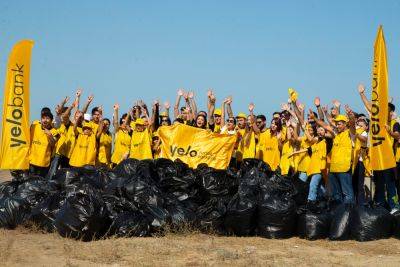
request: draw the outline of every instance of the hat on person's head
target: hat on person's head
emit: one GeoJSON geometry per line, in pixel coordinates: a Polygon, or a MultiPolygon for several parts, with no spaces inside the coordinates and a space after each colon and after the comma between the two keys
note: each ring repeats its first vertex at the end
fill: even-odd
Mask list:
{"type": "Polygon", "coordinates": [[[238,118],[242,118],[246,119],[247,117],[247,115],[245,113],[241,112],[235,117],[238,118]]]}
{"type": "Polygon", "coordinates": [[[222,114],[222,113],[221,109],[218,108],[214,110],[214,115],[221,116],[222,114]]]}
{"type": "Polygon", "coordinates": [[[135,125],[144,125],[145,123],[143,119],[142,118],[138,118],[137,120],[136,118],[135,125]]]}
{"type": "Polygon", "coordinates": [[[84,128],[88,128],[93,129],[93,124],[91,122],[87,122],[85,120],[82,124],[82,130],[84,128]]]}
{"type": "Polygon", "coordinates": [[[340,114],[338,115],[334,118],[335,123],[336,122],[342,121],[347,123],[349,120],[347,116],[345,115],[340,114]]]}
{"type": "Polygon", "coordinates": [[[159,116],[162,117],[168,117],[168,113],[165,111],[163,112],[161,112],[159,116]]]}

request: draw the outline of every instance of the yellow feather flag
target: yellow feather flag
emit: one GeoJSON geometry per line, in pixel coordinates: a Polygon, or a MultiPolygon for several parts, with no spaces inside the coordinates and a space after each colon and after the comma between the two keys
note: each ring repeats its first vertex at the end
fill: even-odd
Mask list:
{"type": "Polygon", "coordinates": [[[396,165],[393,149],[389,134],[384,126],[388,124],[388,73],[386,51],[385,43],[382,26],[380,25],[374,46],[374,58],[372,74],[372,94],[371,98],[372,104],[371,113],[370,136],[370,154],[372,170],[383,170],[395,167],[396,165]]]}
{"type": "Polygon", "coordinates": [[[216,169],[226,169],[230,162],[236,140],[236,135],[232,135],[212,133],[211,131],[197,128],[181,124],[176,124],[172,126],[162,126],[158,129],[158,133],[161,140],[161,157],[173,160],[179,159],[190,166],[191,168],[195,168],[200,164],[204,163],[216,169]]]}
{"type": "Polygon", "coordinates": [[[29,86],[30,75],[31,53],[33,45],[33,41],[27,40],[22,40],[14,46],[9,58],[7,67],[3,102],[2,125],[2,132],[0,148],[0,169],[6,169],[21,170],[29,168],[29,158],[28,158],[30,143],[29,112],[30,107],[29,86]]]}

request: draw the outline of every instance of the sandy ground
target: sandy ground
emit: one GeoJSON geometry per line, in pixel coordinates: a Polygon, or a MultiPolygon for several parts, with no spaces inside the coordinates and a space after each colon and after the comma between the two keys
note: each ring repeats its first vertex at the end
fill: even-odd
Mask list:
{"type": "MultiPolygon", "coordinates": [[[[248,238],[228,237],[222,237],[197,233],[179,234],[168,234],[162,237],[118,239],[108,239],[86,243],[63,238],[56,234],[48,234],[24,228],[19,228],[15,230],[0,230],[0,257],[2,266],[138,266],[202,266],[206,265],[221,266],[288,266],[322,266],[340,265],[351,266],[400,266],[400,240],[391,239],[362,243],[353,241],[339,242],[333,242],[325,240],[309,241],[294,238],[283,240],[271,240],[255,237],[248,238]]],[[[7,173],[0,172],[0,180],[10,179],[7,173]]]]}

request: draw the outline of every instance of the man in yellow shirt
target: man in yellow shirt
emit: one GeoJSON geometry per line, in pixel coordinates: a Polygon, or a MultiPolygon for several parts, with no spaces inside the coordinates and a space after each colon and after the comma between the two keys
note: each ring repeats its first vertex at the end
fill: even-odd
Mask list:
{"type": "Polygon", "coordinates": [[[29,160],[30,164],[29,171],[30,174],[39,175],[43,177],[47,175],[51,160],[52,153],[58,137],[57,131],[52,127],[53,116],[51,112],[47,109],[42,109],[40,122],[35,122],[32,124],[30,129],[31,139],[29,154],[29,160]]]}

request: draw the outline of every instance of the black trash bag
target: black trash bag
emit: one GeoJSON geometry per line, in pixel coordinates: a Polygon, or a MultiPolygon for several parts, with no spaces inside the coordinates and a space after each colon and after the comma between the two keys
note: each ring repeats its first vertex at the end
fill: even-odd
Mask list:
{"type": "Polygon", "coordinates": [[[258,205],[257,224],[257,229],[258,235],[268,238],[288,238],[294,235],[296,224],[296,205],[293,199],[280,191],[272,191],[271,188],[267,188],[263,187],[258,205]]]}
{"type": "Polygon", "coordinates": [[[306,204],[308,200],[309,188],[309,182],[304,182],[298,178],[298,175],[295,175],[289,178],[292,182],[294,187],[295,192],[294,199],[298,207],[306,204]]]}
{"type": "Polygon", "coordinates": [[[48,181],[40,177],[31,177],[33,178],[27,180],[21,184],[19,186],[16,192],[14,192],[13,196],[17,198],[19,198],[27,202],[30,206],[30,207],[34,207],[39,203],[45,199],[51,194],[52,190],[48,181]]]}
{"type": "Polygon", "coordinates": [[[110,180],[108,174],[105,170],[101,169],[96,169],[95,167],[91,166],[87,166],[85,167],[79,168],[80,180],[80,182],[89,184],[97,188],[102,190],[107,185],[110,180]]]}
{"type": "Polygon", "coordinates": [[[330,226],[332,218],[332,214],[327,210],[322,210],[318,212],[314,212],[312,211],[306,210],[298,216],[297,227],[298,234],[300,238],[304,238],[310,240],[324,239],[329,236],[330,226]]]}
{"type": "Polygon", "coordinates": [[[117,175],[115,176],[129,178],[135,175],[137,170],[137,166],[139,162],[139,160],[128,158],[119,163],[114,169],[113,172],[117,175]]]}
{"type": "Polygon", "coordinates": [[[138,211],[138,207],[132,202],[123,197],[113,196],[115,195],[103,195],[103,201],[104,201],[110,218],[113,220],[121,213],[138,211]]]}
{"type": "Polygon", "coordinates": [[[0,199],[4,197],[8,197],[13,195],[17,190],[19,185],[20,185],[20,182],[16,181],[12,180],[14,181],[8,181],[1,183],[0,184],[0,199]]]}
{"type": "Polygon", "coordinates": [[[116,177],[110,181],[105,187],[104,192],[104,194],[109,195],[113,195],[119,197],[125,196],[124,195],[124,186],[127,181],[127,179],[126,178],[116,177]]]}
{"type": "Polygon", "coordinates": [[[170,160],[164,158],[155,160],[155,164],[156,168],[157,176],[153,177],[153,180],[158,179],[156,182],[158,187],[165,193],[169,193],[174,195],[182,201],[189,198],[194,196],[198,192],[193,187],[196,181],[196,177],[192,169],[189,168],[186,164],[179,162],[174,162],[170,160]]]}
{"type": "Polygon", "coordinates": [[[353,205],[347,204],[343,204],[338,206],[333,210],[332,215],[332,219],[330,228],[329,239],[332,240],[336,240],[341,241],[350,239],[350,222],[353,209],[353,205]]]}
{"type": "Polygon", "coordinates": [[[180,202],[175,201],[177,202],[173,203],[170,203],[166,205],[166,210],[167,210],[171,220],[171,224],[172,228],[181,228],[193,225],[196,219],[196,215],[193,209],[188,205],[187,206],[180,202]]]}
{"type": "Polygon", "coordinates": [[[59,211],[64,202],[64,198],[61,194],[58,193],[51,195],[45,199],[32,209],[30,215],[30,220],[42,229],[48,232],[54,232],[57,230],[54,224],[57,212],[59,211]]]}
{"type": "Polygon", "coordinates": [[[203,205],[199,206],[196,212],[197,216],[197,221],[196,223],[201,231],[205,231],[206,232],[210,231],[214,231],[218,233],[225,233],[224,223],[224,219],[226,214],[227,208],[229,201],[229,197],[213,197],[203,205]]]}
{"type": "Polygon", "coordinates": [[[62,168],[64,169],[59,169],[53,177],[53,179],[60,189],[66,188],[65,187],[65,186],[76,183],[76,182],[80,181],[80,175],[81,177],[79,170],[76,168],[62,168]]]}
{"type": "Polygon", "coordinates": [[[125,183],[123,188],[124,196],[129,200],[133,202],[141,207],[145,207],[149,205],[157,206],[162,207],[164,203],[161,191],[153,184],[149,181],[142,180],[140,177],[134,177],[125,183]]]}
{"type": "Polygon", "coordinates": [[[394,222],[393,231],[394,237],[399,238],[400,238],[400,211],[398,211],[393,214],[394,222]]]}
{"type": "Polygon", "coordinates": [[[56,216],[55,225],[60,235],[64,237],[69,237],[85,241],[89,241],[103,236],[109,228],[111,222],[108,216],[106,207],[99,193],[89,187],[86,187],[79,191],[69,192],[65,201],[56,216]]]}
{"type": "Polygon", "coordinates": [[[22,199],[9,196],[11,197],[5,197],[0,199],[0,228],[15,229],[19,225],[25,222],[29,218],[30,208],[28,203],[22,199]]]}
{"type": "Polygon", "coordinates": [[[200,182],[202,188],[210,197],[215,196],[233,195],[237,189],[238,181],[233,177],[229,176],[225,170],[217,170],[206,165],[199,165],[196,171],[196,174],[200,182]]]}
{"type": "Polygon", "coordinates": [[[255,175],[255,170],[257,175],[257,173],[262,173],[261,178],[267,178],[271,177],[274,173],[271,169],[269,165],[263,161],[258,159],[244,159],[241,164],[240,169],[240,174],[238,174],[242,177],[248,175],[255,175]]]}
{"type": "Polygon", "coordinates": [[[143,160],[139,161],[136,168],[136,172],[134,176],[139,178],[140,180],[145,181],[149,183],[154,182],[152,183],[159,181],[159,178],[156,169],[156,167],[153,160],[143,160]]]}
{"type": "Polygon", "coordinates": [[[384,208],[379,206],[375,207],[361,206],[356,206],[353,210],[350,222],[350,232],[351,238],[361,242],[365,241],[369,241],[382,239],[389,238],[392,234],[394,222],[393,216],[384,208]]]}
{"type": "Polygon", "coordinates": [[[131,212],[124,212],[118,215],[113,221],[110,227],[109,234],[111,235],[115,235],[118,237],[145,237],[150,235],[150,227],[148,219],[143,214],[138,211],[133,211],[131,212]]]}
{"type": "Polygon", "coordinates": [[[257,207],[257,201],[244,198],[241,198],[237,193],[230,202],[229,202],[224,223],[226,230],[229,234],[233,234],[239,236],[248,236],[254,234],[255,226],[255,218],[257,207]]]}
{"type": "Polygon", "coordinates": [[[267,164],[260,160],[254,159],[244,159],[241,166],[240,175],[238,189],[238,193],[241,198],[254,199],[258,197],[260,193],[260,186],[266,183],[270,180],[272,176],[272,172],[267,164]]]}
{"type": "Polygon", "coordinates": [[[152,205],[148,205],[141,210],[143,212],[150,224],[151,233],[152,232],[159,232],[165,229],[167,225],[171,223],[171,218],[167,210],[160,206],[152,205]]]}

